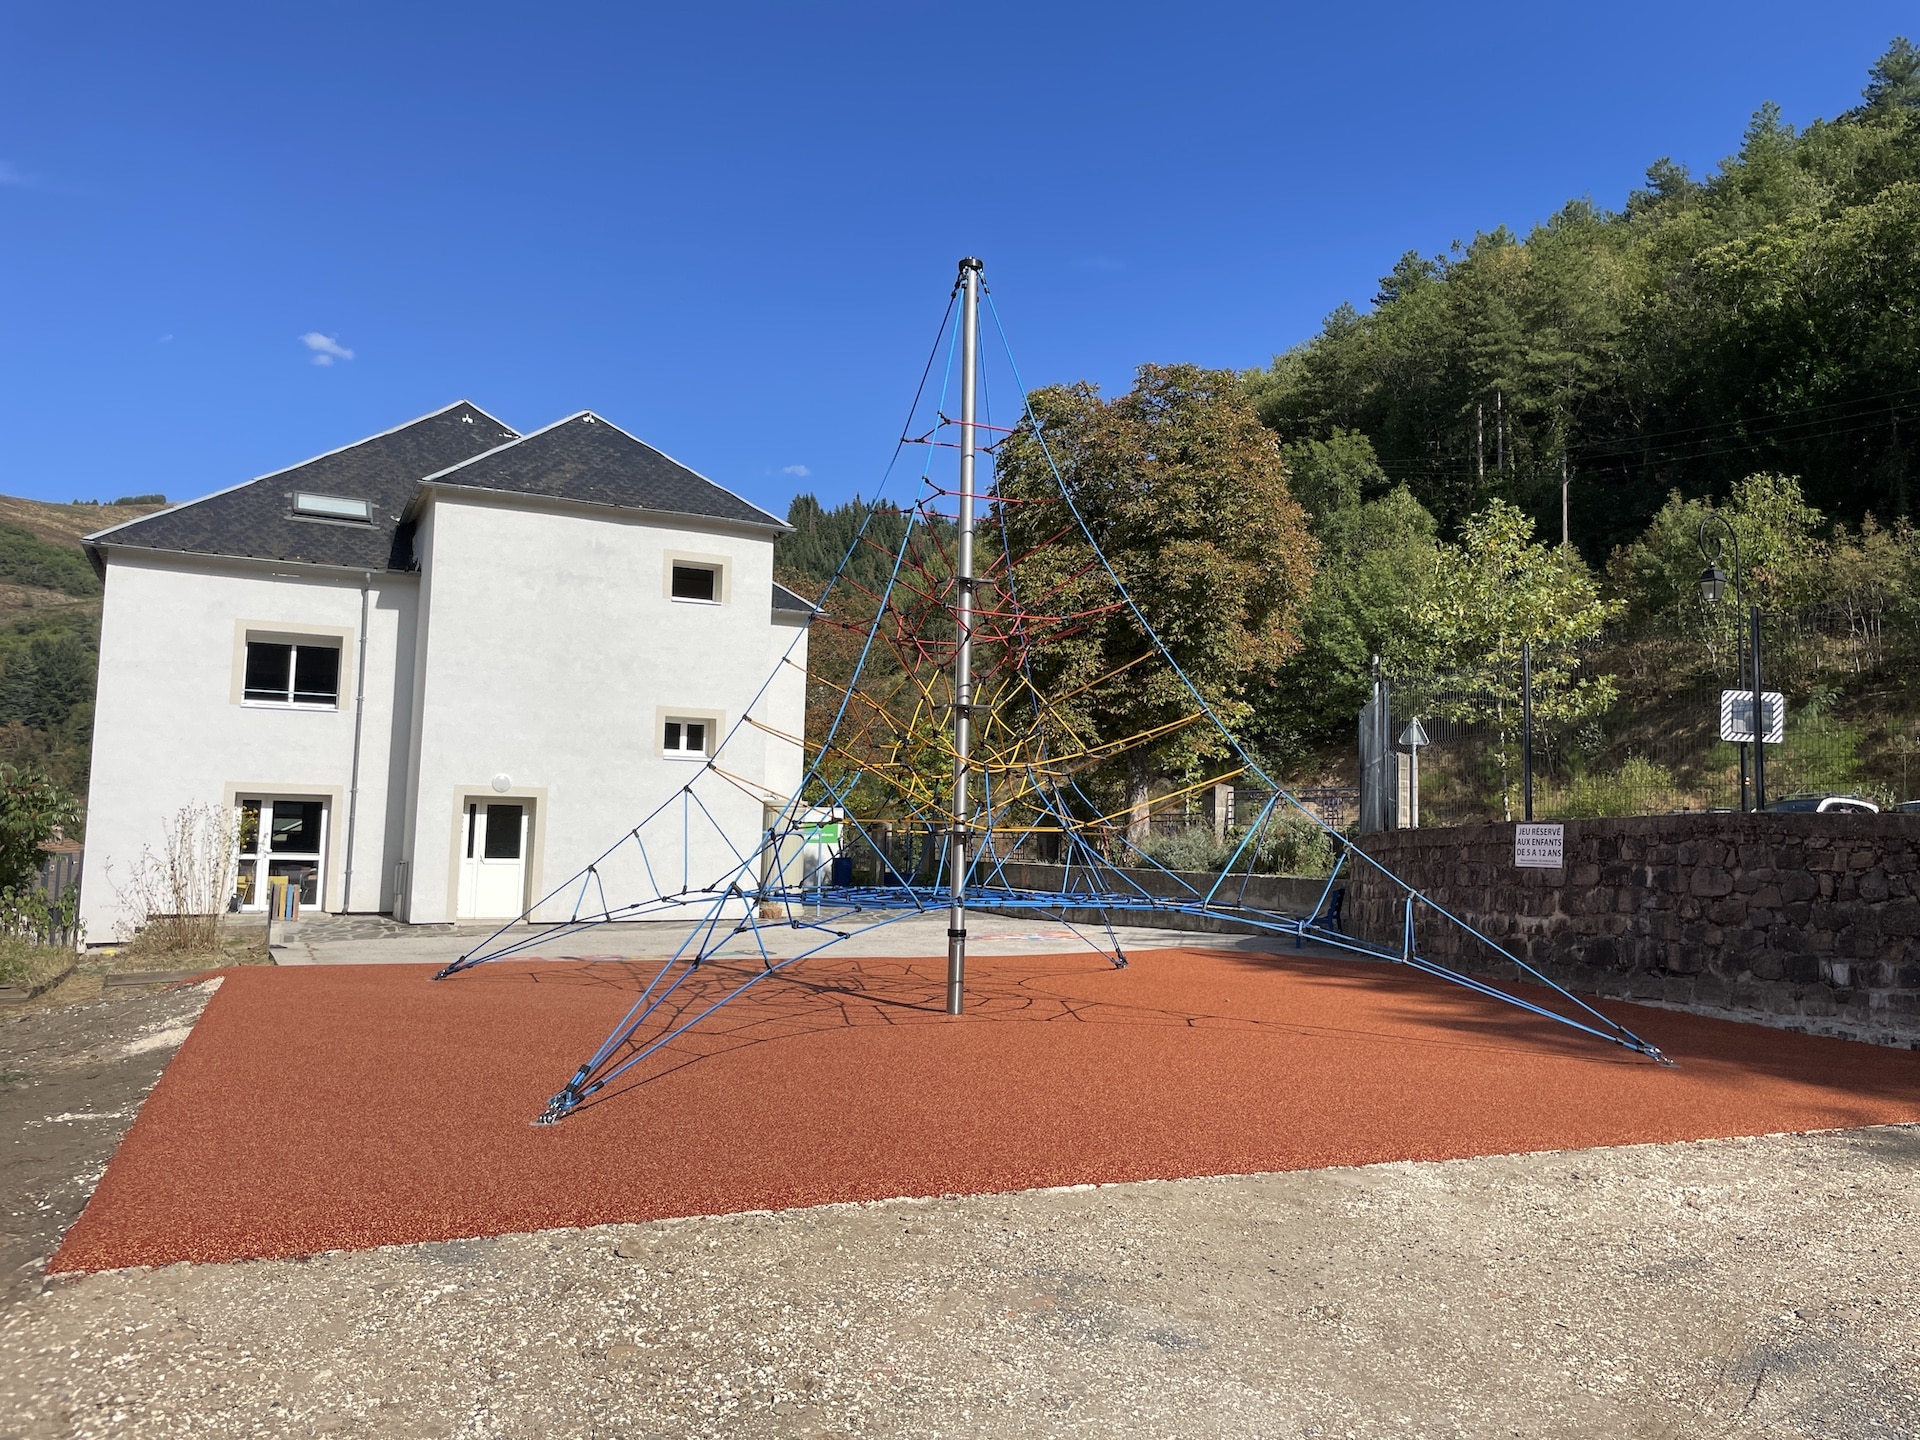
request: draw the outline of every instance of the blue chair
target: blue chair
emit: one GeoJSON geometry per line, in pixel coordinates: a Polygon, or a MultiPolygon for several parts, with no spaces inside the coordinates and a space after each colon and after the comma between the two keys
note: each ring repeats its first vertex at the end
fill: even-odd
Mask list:
{"type": "MultiPolygon", "coordinates": [[[[1311,928],[1330,928],[1344,935],[1342,920],[1342,908],[1345,892],[1343,887],[1334,889],[1329,896],[1326,911],[1307,922],[1311,928]]],[[[1296,935],[1296,950],[1304,947],[1304,932],[1296,935]]]]}

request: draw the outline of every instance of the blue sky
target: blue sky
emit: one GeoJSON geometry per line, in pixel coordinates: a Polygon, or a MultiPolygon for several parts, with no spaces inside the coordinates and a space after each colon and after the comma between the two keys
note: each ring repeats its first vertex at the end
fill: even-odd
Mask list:
{"type": "Polygon", "coordinates": [[[1400,252],[1436,250],[1502,223],[1524,229],[1576,194],[1614,206],[1662,154],[1704,171],[1735,148],[1750,112],[1771,98],[1795,124],[1847,108],[1893,34],[1920,32],[1910,4],[1486,5],[873,5],[34,5],[0,5],[0,492],[66,501],[157,490],[179,499],[239,482],[467,397],[522,430],[589,407],[771,509],[806,487],[831,501],[874,490],[960,255],[980,254],[1030,384],[1086,378],[1114,390],[1145,360],[1247,367],[1308,336],[1341,300],[1363,305],[1400,252]]]}

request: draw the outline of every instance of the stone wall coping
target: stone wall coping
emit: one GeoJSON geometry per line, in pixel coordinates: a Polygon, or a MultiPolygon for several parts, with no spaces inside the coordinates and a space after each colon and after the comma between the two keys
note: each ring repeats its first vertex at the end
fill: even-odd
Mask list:
{"type": "MultiPolygon", "coordinates": [[[[1851,840],[1885,837],[1920,843],[1920,813],[1882,812],[1877,814],[1790,812],[1686,812],[1655,816],[1549,819],[1535,823],[1563,823],[1570,845],[1576,835],[1643,836],[1688,831],[1701,838],[1737,836],[1744,839],[1833,837],[1851,840]]],[[[1526,822],[1488,821],[1454,826],[1382,831],[1357,838],[1356,845],[1371,856],[1377,850],[1494,843],[1511,845],[1515,824],[1526,822]]]]}

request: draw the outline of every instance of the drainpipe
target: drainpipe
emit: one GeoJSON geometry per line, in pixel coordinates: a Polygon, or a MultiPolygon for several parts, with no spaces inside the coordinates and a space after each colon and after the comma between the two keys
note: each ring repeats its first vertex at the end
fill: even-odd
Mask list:
{"type": "Polygon", "coordinates": [[[346,850],[343,881],[342,913],[351,913],[351,905],[362,739],[367,661],[371,573],[363,572],[356,680],[356,694],[346,836],[346,850]]]}

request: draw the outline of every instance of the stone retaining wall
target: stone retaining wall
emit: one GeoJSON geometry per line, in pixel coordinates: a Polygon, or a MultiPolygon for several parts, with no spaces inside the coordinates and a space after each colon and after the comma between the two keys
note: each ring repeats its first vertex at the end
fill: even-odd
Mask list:
{"type": "MultiPolygon", "coordinates": [[[[1768,813],[1565,821],[1565,869],[1533,870],[1514,866],[1514,825],[1492,824],[1376,834],[1361,842],[1365,851],[1389,870],[1568,988],[1762,1021],[1786,1028],[1920,1048],[1920,816],[1768,813]]],[[[1367,939],[1398,947],[1404,922],[1403,902],[1396,888],[1363,866],[1346,881],[1348,926],[1367,939]]],[[[1423,953],[1471,969],[1489,967],[1486,947],[1417,907],[1415,936],[1423,953]]]]}

